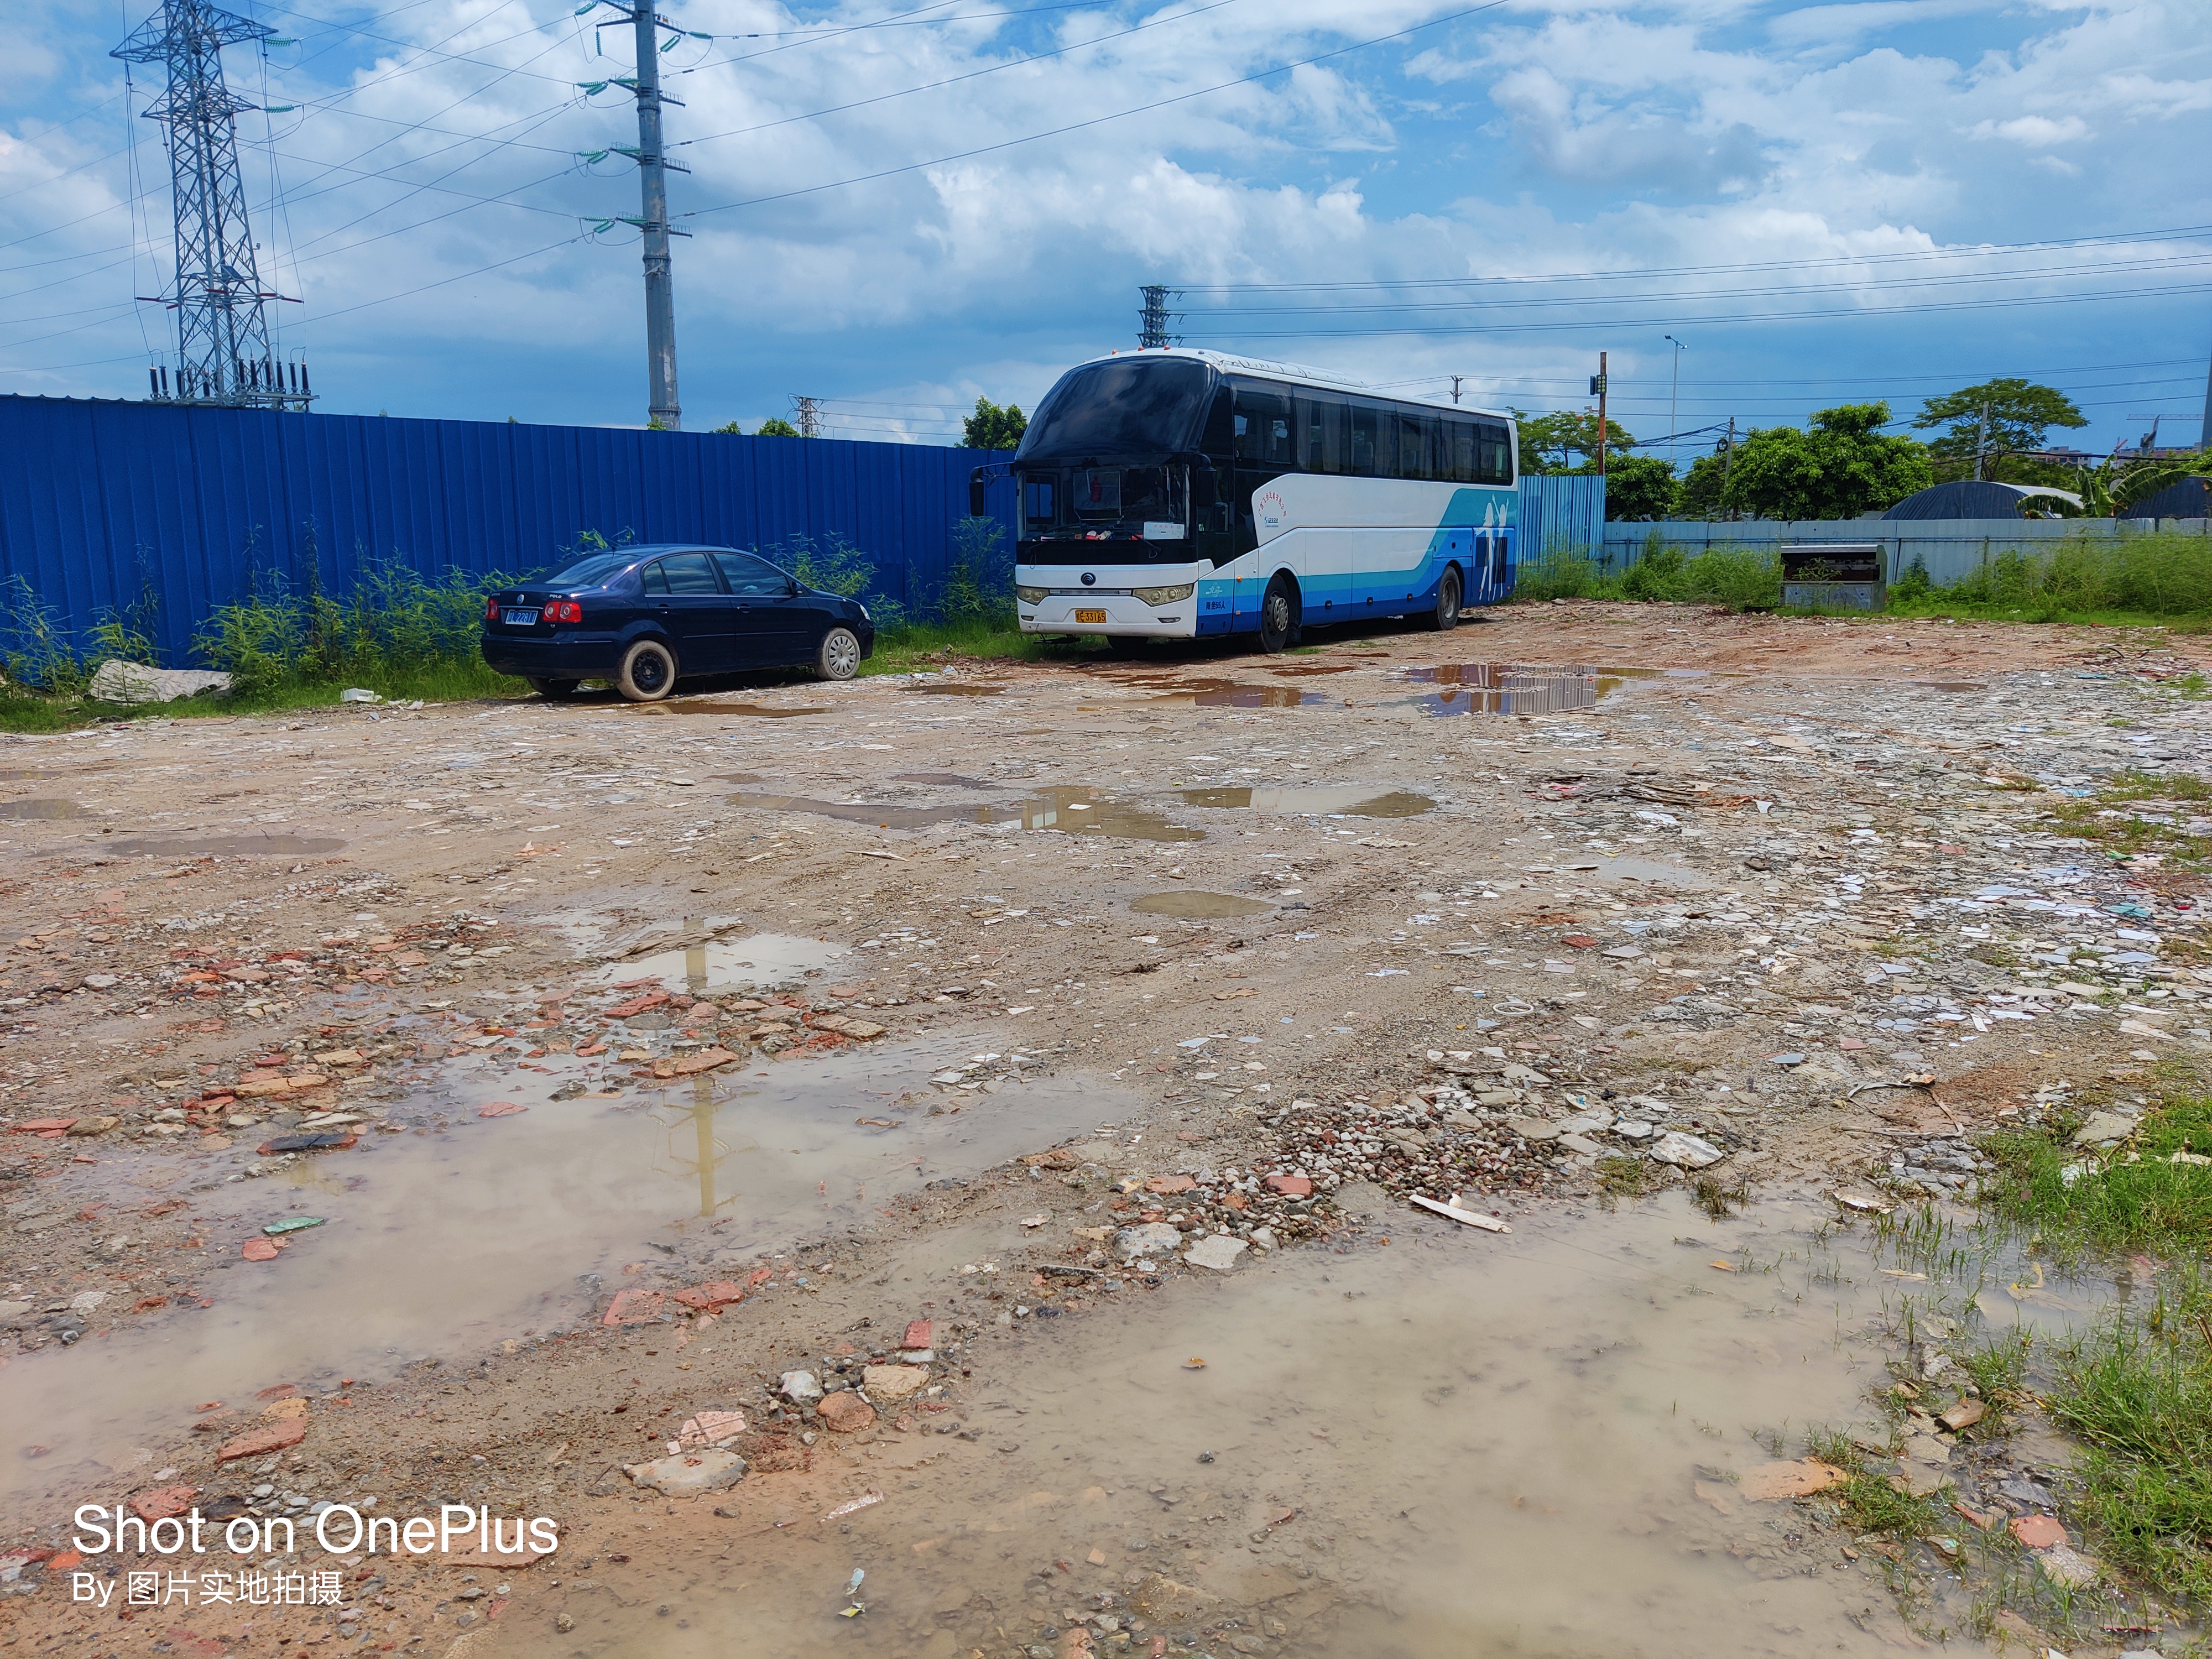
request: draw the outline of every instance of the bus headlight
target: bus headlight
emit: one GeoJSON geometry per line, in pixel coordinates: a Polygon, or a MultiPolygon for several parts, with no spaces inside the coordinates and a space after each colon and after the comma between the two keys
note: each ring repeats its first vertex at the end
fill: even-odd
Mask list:
{"type": "Polygon", "coordinates": [[[1195,583],[1186,583],[1176,586],[1139,588],[1133,590],[1133,595],[1148,606],[1155,608],[1179,602],[1190,597],[1194,593],[1195,583]]]}
{"type": "Polygon", "coordinates": [[[1017,586],[1016,592],[1018,599],[1022,602],[1034,605],[1042,602],[1048,595],[1048,590],[1042,587],[1017,586]]]}

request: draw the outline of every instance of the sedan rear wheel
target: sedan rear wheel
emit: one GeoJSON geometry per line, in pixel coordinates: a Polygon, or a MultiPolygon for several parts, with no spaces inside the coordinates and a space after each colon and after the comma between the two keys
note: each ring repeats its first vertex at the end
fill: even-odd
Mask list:
{"type": "Polygon", "coordinates": [[[635,702],[652,702],[665,698],[674,688],[678,665],[671,650],[659,641],[647,639],[635,642],[623,653],[616,679],[616,688],[624,698],[635,702]]]}
{"type": "Polygon", "coordinates": [[[824,681],[850,680],[857,673],[861,659],[861,648],[857,636],[850,629],[842,625],[833,625],[824,635],[817,650],[814,665],[815,677],[824,681]]]}

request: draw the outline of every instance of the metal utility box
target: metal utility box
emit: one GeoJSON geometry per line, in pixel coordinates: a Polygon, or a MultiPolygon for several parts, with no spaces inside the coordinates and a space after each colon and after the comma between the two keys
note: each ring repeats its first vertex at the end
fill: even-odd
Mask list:
{"type": "Polygon", "coordinates": [[[1886,604],[1882,550],[1880,543],[1784,544],[1781,549],[1782,602],[1784,606],[1877,611],[1886,604]]]}

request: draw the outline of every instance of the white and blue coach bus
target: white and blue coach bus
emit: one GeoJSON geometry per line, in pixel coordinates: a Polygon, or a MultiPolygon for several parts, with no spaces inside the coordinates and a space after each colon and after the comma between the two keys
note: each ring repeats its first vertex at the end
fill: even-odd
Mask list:
{"type": "Polygon", "coordinates": [[[1040,404],[1010,467],[1018,489],[1016,592],[1021,629],[1042,635],[1103,635],[1117,651],[1138,648],[1143,640],[1251,634],[1270,653],[1297,642],[1303,625],[1414,615],[1450,629],[1464,605],[1499,602],[1511,591],[1516,550],[1516,434],[1511,416],[1376,394],[1324,373],[1198,349],[1167,348],[1116,354],[1071,368],[1040,404]]]}

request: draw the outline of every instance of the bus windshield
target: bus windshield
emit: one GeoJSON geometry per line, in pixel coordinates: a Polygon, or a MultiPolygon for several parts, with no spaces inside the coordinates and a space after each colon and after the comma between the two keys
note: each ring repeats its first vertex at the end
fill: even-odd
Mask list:
{"type": "Polygon", "coordinates": [[[1206,364],[1189,358],[1134,357],[1084,365],[1068,372],[1051,390],[1030,421],[1017,455],[1017,464],[1028,459],[1147,456],[1158,458],[1189,447],[1196,433],[1212,377],[1206,364]]]}

